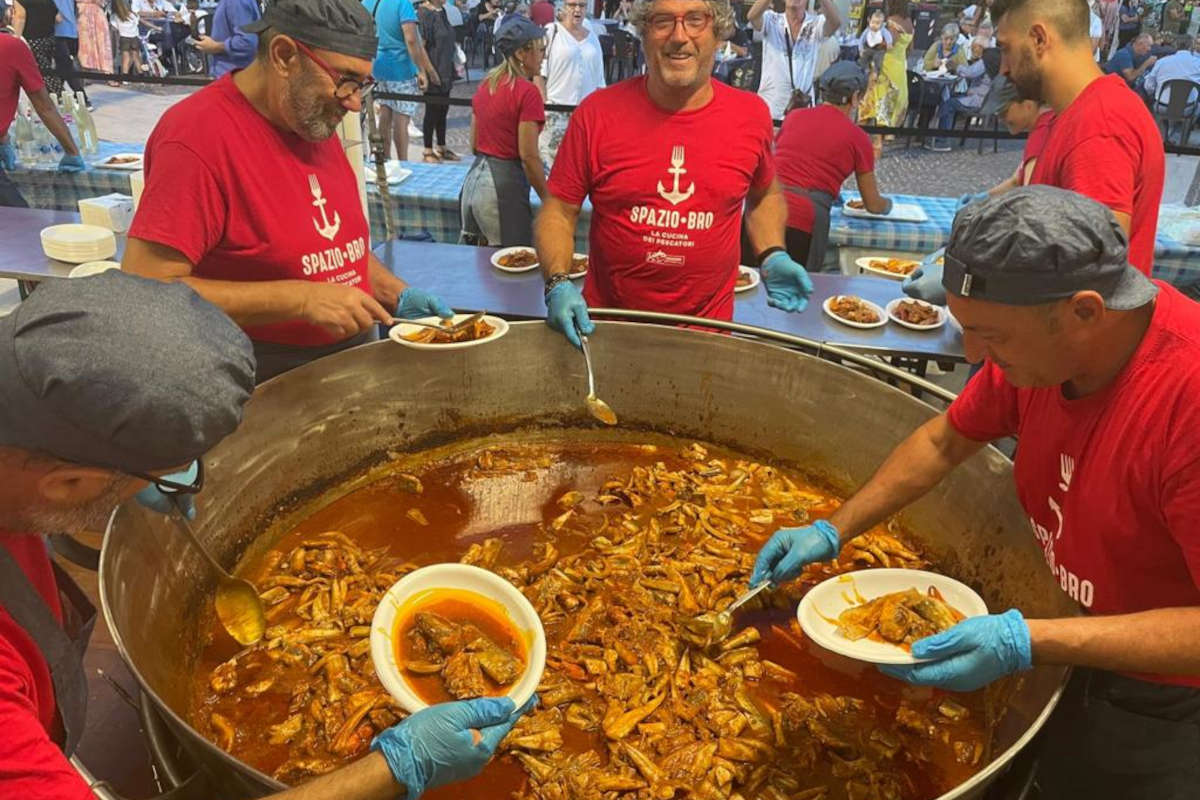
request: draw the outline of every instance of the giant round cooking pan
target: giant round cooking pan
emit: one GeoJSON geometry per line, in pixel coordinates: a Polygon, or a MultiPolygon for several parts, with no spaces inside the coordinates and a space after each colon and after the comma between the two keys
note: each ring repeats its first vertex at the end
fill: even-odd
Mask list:
{"type": "MultiPolygon", "coordinates": [[[[541,322],[515,323],[506,337],[485,346],[440,353],[417,351],[383,341],[322,359],[263,384],[248,405],[242,427],[211,452],[196,525],[198,534],[227,567],[270,543],[255,542],[263,530],[311,514],[312,498],[393,451],[418,450],[488,433],[552,426],[595,428],[582,409],[586,383],[582,356],[541,322]]],[[[897,442],[936,412],[910,395],[846,367],[762,342],[679,328],[627,323],[602,323],[592,339],[599,393],[618,412],[623,426],[714,442],[754,457],[773,458],[819,474],[835,489],[847,493],[867,478],[897,442]]],[[[122,655],[187,750],[215,776],[220,797],[251,796],[282,788],[276,781],[218,749],[187,725],[188,692],[199,647],[197,616],[209,605],[213,587],[200,559],[161,517],[131,504],[119,509],[109,525],[101,560],[100,587],[104,614],[122,655]]],[[[1047,570],[1013,491],[1010,461],[987,447],[900,516],[914,541],[939,568],[975,587],[993,610],[1017,607],[1033,617],[1076,613],[1047,570]]],[[[978,797],[1037,731],[1057,700],[1066,676],[1063,668],[1040,667],[1029,673],[1005,701],[1009,708],[994,732],[993,760],[971,779],[944,795],[944,799],[978,797]]]]}

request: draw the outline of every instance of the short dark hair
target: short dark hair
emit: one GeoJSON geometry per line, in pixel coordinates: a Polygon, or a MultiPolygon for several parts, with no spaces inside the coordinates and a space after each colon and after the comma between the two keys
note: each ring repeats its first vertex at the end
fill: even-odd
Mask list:
{"type": "Polygon", "coordinates": [[[1065,41],[1078,41],[1089,38],[1090,24],[1090,11],[1087,0],[995,0],[991,12],[993,20],[997,23],[1007,14],[1028,10],[1050,23],[1065,41]]]}

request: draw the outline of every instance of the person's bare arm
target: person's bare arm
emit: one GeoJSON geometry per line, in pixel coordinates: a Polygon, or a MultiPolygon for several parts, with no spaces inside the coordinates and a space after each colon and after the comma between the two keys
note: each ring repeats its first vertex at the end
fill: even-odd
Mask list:
{"type": "Polygon", "coordinates": [[[393,311],[397,308],[400,294],[409,286],[406,282],[388,270],[373,253],[368,252],[368,274],[371,282],[372,292],[375,299],[384,309],[393,311]]]}
{"type": "Polygon", "coordinates": [[[427,80],[440,85],[440,79],[428,56],[427,52],[419,35],[416,22],[405,22],[402,26],[403,35],[410,55],[421,74],[425,75],[427,80]]]}
{"type": "Polygon", "coordinates": [[[759,254],[772,247],[783,247],[787,216],[787,203],[778,180],[773,180],[770,184],[760,189],[751,188],[746,197],[745,227],[753,252],[759,254]]]}
{"type": "Polygon", "coordinates": [[[48,130],[62,146],[67,155],[79,155],[79,151],[65,122],[60,115],[47,90],[43,88],[28,95],[31,105],[48,130]]]}
{"type": "Polygon", "coordinates": [[[755,31],[762,31],[762,22],[763,16],[770,4],[772,0],[755,0],[747,12],[747,19],[755,31]]]}
{"type": "Polygon", "coordinates": [[[952,469],[982,448],[985,443],[971,440],[958,433],[943,413],[921,426],[895,448],[869,480],[848,500],[828,518],[846,540],[866,530],[922,496],[945,477],[952,469]]]}
{"type": "Polygon", "coordinates": [[[356,800],[389,800],[405,796],[405,788],[396,782],[383,756],[378,752],[374,752],[342,768],[280,793],[269,796],[263,800],[356,800]]]}
{"type": "Polygon", "coordinates": [[[888,210],[888,203],[878,189],[878,182],[873,172],[856,173],[856,181],[861,197],[868,212],[875,214],[885,214],[888,210]]]}
{"type": "Polygon", "coordinates": [[[832,36],[841,26],[842,22],[840,15],[836,6],[832,0],[820,0],[820,5],[821,11],[825,18],[824,35],[826,37],[832,36]]]}
{"type": "Polygon", "coordinates": [[[571,271],[574,248],[574,238],[581,206],[571,205],[548,193],[534,223],[534,241],[544,278],[560,273],[567,273],[571,271]]]}
{"type": "Polygon", "coordinates": [[[13,0],[11,26],[16,36],[22,36],[26,20],[26,13],[22,4],[16,0],[13,0]]]}
{"type": "Polygon", "coordinates": [[[1121,226],[1125,233],[1128,235],[1131,229],[1131,215],[1110,209],[1113,215],[1121,226]]]}
{"type": "Polygon", "coordinates": [[[1067,664],[1104,670],[1164,674],[1200,674],[1200,607],[1156,609],[1132,614],[1087,616],[1062,619],[1028,619],[1034,664],[1067,664]]]}
{"type": "Polygon", "coordinates": [[[994,197],[1021,186],[1021,171],[1025,165],[1021,165],[1007,178],[987,191],[990,196],[994,197]]]}
{"type": "Polygon", "coordinates": [[[526,176],[531,186],[544,204],[547,199],[546,179],[538,146],[539,130],[537,122],[523,121],[518,124],[518,146],[520,159],[526,176]]]}

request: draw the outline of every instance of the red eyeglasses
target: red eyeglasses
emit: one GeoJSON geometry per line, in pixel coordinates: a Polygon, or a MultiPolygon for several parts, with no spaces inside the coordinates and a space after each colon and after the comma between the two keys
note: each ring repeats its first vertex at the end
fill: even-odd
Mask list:
{"type": "Polygon", "coordinates": [[[378,83],[371,75],[363,79],[348,76],[336,70],[329,65],[308,47],[301,42],[294,40],[297,48],[311,60],[325,71],[335,83],[334,95],[337,100],[350,100],[356,93],[364,96],[378,83]]]}

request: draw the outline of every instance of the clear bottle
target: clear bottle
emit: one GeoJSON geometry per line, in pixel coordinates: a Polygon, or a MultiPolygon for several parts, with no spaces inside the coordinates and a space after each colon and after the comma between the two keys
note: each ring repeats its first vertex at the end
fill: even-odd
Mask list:
{"type": "Polygon", "coordinates": [[[78,137],[76,141],[81,152],[94,155],[98,152],[98,138],[93,117],[88,110],[81,94],[75,93],[75,114],[77,126],[78,137]]]}
{"type": "Polygon", "coordinates": [[[30,110],[23,103],[15,118],[13,128],[13,145],[17,152],[20,162],[29,166],[35,162],[36,148],[33,138],[33,128],[30,118],[30,110]]]}

